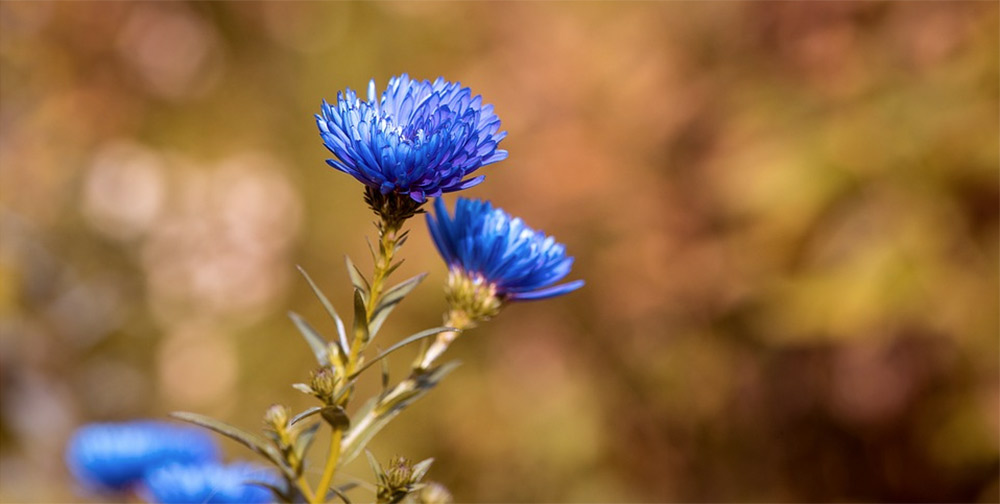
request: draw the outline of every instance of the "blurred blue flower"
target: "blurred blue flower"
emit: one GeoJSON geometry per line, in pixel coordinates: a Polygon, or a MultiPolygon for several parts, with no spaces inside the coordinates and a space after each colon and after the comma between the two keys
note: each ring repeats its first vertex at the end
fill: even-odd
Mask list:
{"type": "Polygon", "coordinates": [[[528,227],[518,218],[513,218],[501,209],[495,208],[487,201],[458,198],[454,218],[450,217],[443,201],[439,198],[435,202],[435,215],[427,214],[427,222],[431,235],[441,255],[452,268],[459,268],[470,276],[479,276],[494,286],[498,295],[507,300],[532,300],[558,296],[579,288],[585,283],[581,280],[553,286],[570,272],[573,258],[566,255],[564,246],[553,239],[528,227]]]}
{"type": "Polygon", "coordinates": [[[137,482],[151,469],[170,463],[201,463],[218,460],[219,449],[211,435],[201,429],[153,421],[134,421],[136,422],[90,424],[77,430],[69,441],[66,454],[66,460],[71,472],[80,484],[91,490],[123,490],[137,482]]]}
{"type": "Polygon", "coordinates": [[[380,99],[376,95],[374,78],[368,85],[368,101],[361,101],[351,88],[338,94],[335,106],[323,101],[321,114],[315,117],[324,145],[338,158],[326,160],[332,167],[349,174],[368,186],[384,194],[395,193],[406,195],[421,203],[428,198],[478,185],[484,177],[465,178],[480,167],[505,159],[508,152],[496,148],[507,132],[498,132],[501,120],[494,114],[492,105],[484,105],[480,95],[472,96],[470,89],[440,78],[433,82],[413,80],[405,74],[391,78],[380,99]]]}
{"type": "Polygon", "coordinates": [[[212,503],[226,504],[245,503],[265,503],[275,501],[275,497],[269,489],[253,483],[258,482],[280,487],[284,483],[275,473],[266,468],[244,463],[238,463],[229,465],[214,464],[192,465],[168,465],[153,470],[146,475],[144,482],[143,495],[148,501],[163,504],[212,503]]]}

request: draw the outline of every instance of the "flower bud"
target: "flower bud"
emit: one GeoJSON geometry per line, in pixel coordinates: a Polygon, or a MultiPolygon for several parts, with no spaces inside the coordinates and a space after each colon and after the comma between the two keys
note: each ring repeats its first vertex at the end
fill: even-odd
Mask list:
{"type": "Polygon", "coordinates": [[[289,419],[289,411],[286,406],[275,404],[268,409],[265,414],[265,423],[276,432],[282,432],[287,428],[289,419]]]}
{"type": "Polygon", "coordinates": [[[436,482],[429,482],[416,494],[416,501],[420,504],[450,504],[454,502],[453,496],[444,485],[436,482]]]}
{"type": "Polygon", "coordinates": [[[325,403],[330,404],[332,401],[337,389],[338,378],[334,370],[328,367],[324,367],[312,372],[310,387],[316,396],[325,403]]]}

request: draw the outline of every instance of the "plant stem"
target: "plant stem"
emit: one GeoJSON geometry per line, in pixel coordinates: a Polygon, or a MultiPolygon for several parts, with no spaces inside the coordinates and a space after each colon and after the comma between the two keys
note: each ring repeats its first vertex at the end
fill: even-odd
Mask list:
{"type": "Polygon", "coordinates": [[[313,504],[317,504],[316,497],[312,492],[307,481],[304,476],[299,476],[297,481],[299,489],[302,492],[308,503],[313,504]]]}
{"type": "Polygon", "coordinates": [[[330,450],[321,480],[317,489],[317,495],[321,500],[317,502],[324,502],[327,494],[332,483],[334,474],[339,460],[341,446],[341,442],[343,433],[341,429],[335,428],[331,435],[330,450]]]}
{"type": "MultiPolygon", "coordinates": [[[[399,232],[402,226],[402,220],[391,220],[382,215],[381,221],[378,225],[379,235],[379,247],[374,262],[374,269],[365,307],[365,324],[370,326],[373,317],[384,288],[385,281],[389,275],[394,255],[399,244],[399,232]]],[[[316,497],[320,503],[324,501],[331,485],[339,462],[342,441],[344,432],[342,427],[333,427],[329,451],[322,477],[316,492],[316,497]]],[[[352,341],[346,369],[346,377],[352,375],[360,365],[361,354],[368,341],[360,341],[361,338],[356,338],[352,341]]],[[[346,407],[351,397],[350,389],[344,395],[340,402],[341,407],[346,407]]]]}
{"type": "Polygon", "coordinates": [[[447,331],[438,334],[434,341],[421,355],[418,359],[416,369],[429,369],[437,358],[446,351],[449,346],[459,335],[461,330],[470,329],[475,325],[465,313],[454,310],[450,310],[445,317],[444,325],[448,327],[454,327],[460,331],[447,331]]]}

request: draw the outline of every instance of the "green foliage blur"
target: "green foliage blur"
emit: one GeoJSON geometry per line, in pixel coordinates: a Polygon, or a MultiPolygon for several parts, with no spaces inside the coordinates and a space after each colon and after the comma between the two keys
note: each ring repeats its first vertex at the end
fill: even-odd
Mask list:
{"type": "MultiPolygon", "coordinates": [[[[311,115],[346,86],[363,90],[373,76],[381,89],[392,74],[459,80],[494,105],[508,133],[509,160],[483,169],[487,181],[466,194],[488,199],[566,244],[586,288],[555,300],[510,306],[494,321],[462,337],[449,352],[465,363],[380,435],[371,447],[378,460],[435,458],[429,477],[447,485],[459,502],[799,501],[997,501],[1000,464],[1000,308],[998,8],[994,2],[425,2],[194,2],[26,2],[0,1],[0,419],[0,501],[80,501],[61,458],[71,430],[85,422],[166,416],[172,410],[196,411],[254,430],[272,402],[302,409],[312,403],[288,385],[307,378],[313,358],[285,314],[293,309],[331,336],[334,328],[294,267],[301,264],[344,312],[352,301],[343,255],[370,271],[364,236],[375,236],[358,182],[329,168],[311,115]]],[[[446,272],[418,218],[398,278],[432,272],[382,330],[383,345],[440,322],[446,272]]],[[[393,377],[401,379],[411,357],[403,350],[392,363],[393,377]]],[[[347,474],[372,482],[364,461],[348,466],[347,474]]],[[[230,459],[253,457],[232,442],[224,442],[230,459]]],[[[320,448],[310,471],[322,471],[320,448]]],[[[378,391],[377,377],[359,392],[378,391]]]]}

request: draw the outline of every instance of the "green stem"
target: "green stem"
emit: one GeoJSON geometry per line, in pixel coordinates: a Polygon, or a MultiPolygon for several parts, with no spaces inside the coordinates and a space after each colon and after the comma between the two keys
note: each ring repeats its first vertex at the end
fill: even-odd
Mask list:
{"type": "Polygon", "coordinates": [[[318,501],[323,503],[333,481],[333,477],[339,460],[343,430],[336,428],[332,431],[329,453],[321,480],[317,489],[316,495],[320,500],[318,501]]]}
{"type": "MultiPolygon", "coordinates": [[[[399,232],[402,226],[403,220],[393,220],[382,216],[381,221],[378,226],[379,232],[379,247],[377,255],[374,259],[374,269],[367,300],[365,307],[365,324],[370,325],[384,288],[385,282],[392,266],[393,258],[399,243],[399,232]]],[[[331,436],[331,441],[328,455],[321,480],[317,488],[315,497],[324,501],[332,483],[339,461],[343,436],[343,427],[334,427],[331,436]]],[[[352,376],[360,365],[361,354],[367,342],[363,341],[359,338],[355,338],[351,345],[345,375],[352,376]]],[[[339,402],[341,407],[346,407],[352,395],[349,389],[339,402]]]]}
{"type": "Polygon", "coordinates": [[[429,369],[440,355],[444,353],[453,341],[460,335],[461,331],[474,327],[475,325],[465,313],[455,309],[449,311],[445,318],[444,326],[458,329],[460,331],[446,331],[438,334],[432,344],[423,351],[417,361],[416,369],[429,369]]]}

